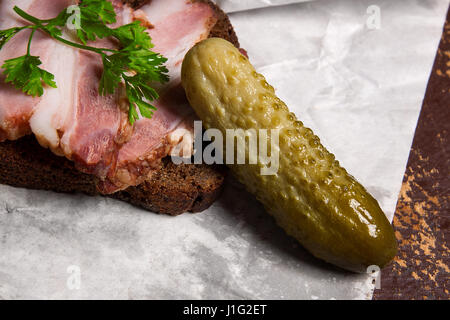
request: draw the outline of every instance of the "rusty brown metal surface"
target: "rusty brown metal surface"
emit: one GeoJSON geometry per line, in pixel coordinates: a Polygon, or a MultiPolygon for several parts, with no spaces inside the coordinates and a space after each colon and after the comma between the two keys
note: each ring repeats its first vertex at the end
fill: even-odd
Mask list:
{"type": "Polygon", "coordinates": [[[408,163],[393,222],[399,244],[399,251],[397,256],[391,264],[384,269],[381,274],[381,289],[375,290],[374,299],[449,299],[450,281],[449,241],[450,227],[450,142],[449,134],[450,124],[450,11],[449,9],[443,34],[428,85],[408,163]]]}

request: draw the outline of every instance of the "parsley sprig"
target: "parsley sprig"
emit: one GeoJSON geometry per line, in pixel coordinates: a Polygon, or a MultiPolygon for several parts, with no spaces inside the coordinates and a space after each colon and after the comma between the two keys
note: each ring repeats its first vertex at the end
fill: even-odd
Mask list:
{"type": "Polygon", "coordinates": [[[31,24],[26,26],[0,30],[0,50],[10,40],[21,31],[31,29],[26,55],[4,61],[2,67],[6,76],[6,81],[30,96],[43,96],[45,85],[56,88],[57,86],[54,80],[54,75],[40,68],[42,62],[38,56],[31,55],[31,43],[34,35],[37,30],[43,31],[54,39],[72,47],[97,53],[101,56],[103,64],[103,71],[99,86],[99,94],[104,95],[113,94],[122,82],[124,83],[127,97],[129,102],[129,121],[132,125],[139,118],[139,114],[150,119],[156,109],[150,102],[159,98],[158,93],[150,86],[156,82],[164,83],[169,80],[168,71],[164,64],[168,60],[161,55],[152,51],[153,45],[150,37],[139,21],[114,28],[108,26],[116,22],[116,15],[112,3],[105,0],[83,0],[79,6],[79,27],[76,31],[76,35],[80,42],[74,42],[63,37],[63,29],[73,16],[71,10],[65,9],[54,19],[42,20],[32,16],[15,6],[14,11],[21,17],[31,24]],[[119,44],[118,49],[101,48],[89,46],[87,42],[105,38],[115,38],[119,44]]]}

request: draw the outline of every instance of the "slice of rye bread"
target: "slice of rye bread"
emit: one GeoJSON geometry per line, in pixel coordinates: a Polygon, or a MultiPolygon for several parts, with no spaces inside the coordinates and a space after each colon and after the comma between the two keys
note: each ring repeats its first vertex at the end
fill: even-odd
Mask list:
{"type": "MultiPolygon", "coordinates": [[[[165,158],[161,169],[154,174],[151,179],[136,187],[130,187],[123,191],[107,196],[122,200],[154,212],[171,215],[178,215],[185,212],[199,212],[208,208],[216,199],[219,195],[223,185],[227,169],[221,166],[198,165],[190,164],[174,165],[169,158],[165,158]]],[[[74,168],[74,164],[65,158],[57,156],[39,145],[33,135],[22,138],[16,141],[7,141],[0,144],[0,183],[18,187],[68,193],[84,193],[88,195],[101,195],[97,192],[95,177],[81,172],[74,168]]],[[[206,0],[196,0],[208,3],[214,10],[218,20],[210,33],[209,37],[221,37],[231,42],[239,49],[239,43],[228,17],[220,8],[210,1],[206,0]]],[[[137,8],[149,0],[128,0],[127,2],[137,8]]]]}

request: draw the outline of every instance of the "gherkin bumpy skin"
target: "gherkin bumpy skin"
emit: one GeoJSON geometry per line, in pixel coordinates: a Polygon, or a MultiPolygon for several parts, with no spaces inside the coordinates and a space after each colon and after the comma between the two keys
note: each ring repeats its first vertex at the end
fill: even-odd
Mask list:
{"type": "Polygon", "coordinates": [[[397,245],[392,227],[377,202],[335,159],[334,155],[327,151],[310,129],[306,128],[276,95],[274,90],[243,55],[230,43],[222,39],[212,38],[201,42],[189,51],[184,60],[182,68],[182,83],[190,103],[207,128],[217,128],[225,135],[226,129],[280,129],[279,145],[280,157],[277,175],[260,175],[261,162],[255,165],[245,164],[230,166],[233,173],[264,206],[286,232],[295,238],[315,256],[345,269],[357,272],[367,272],[367,267],[375,265],[381,268],[396,255],[397,245]]]}

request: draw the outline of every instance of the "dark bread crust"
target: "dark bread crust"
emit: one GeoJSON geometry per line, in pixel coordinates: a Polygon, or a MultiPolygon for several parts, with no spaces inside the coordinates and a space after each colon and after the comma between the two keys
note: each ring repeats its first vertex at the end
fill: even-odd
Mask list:
{"type": "MultiPolygon", "coordinates": [[[[114,198],[122,200],[154,212],[172,215],[176,215],[186,212],[199,212],[208,208],[220,194],[227,170],[220,166],[196,165],[174,165],[169,158],[165,158],[161,169],[156,172],[151,179],[142,184],[108,196],[114,198]]],[[[75,169],[73,162],[55,155],[38,144],[33,136],[27,136],[16,141],[7,141],[0,144],[0,183],[23,188],[46,190],[69,193],[84,193],[88,195],[99,195],[96,186],[95,177],[81,172],[75,169]]],[[[239,44],[235,33],[226,14],[212,2],[207,0],[199,0],[209,4],[214,10],[217,21],[209,36],[225,38],[239,48],[239,44]]],[[[127,2],[137,6],[144,4],[149,0],[128,0],[127,2]]]]}
{"type": "Polygon", "coordinates": [[[122,200],[147,209],[154,212],[162,213],[172,215],[177,215],[187,211],[194,212],[200,212],[208,208],[215,200],[219,196],[225,177],[226,170],[224,167],[203,165],[174,165],[168,157],[163,160],[163,168],[155,173],[151,179],[136,187],[131,187],[124,191],[111,195],[111,197],[122,200]]]}
{"type": "Polygon", "coordinates": [[[238,38],[231,23],[227,14],[222,10],[214,3],[209,0],[194,0],[197,2],[201,2],[209,4],[213,9],[215,13],[216,18],[218,19],[211,31],[209,37],[215,37],[222,38],[234,44],[237,48],[241,48],[239,43],[238,38]]]}
{"type": "MultiPolygon", "coordinates": [[[[131,187],[123,191],[108,196],[119,199],[155,212],[173,215],[177,215],[187,211],[194,212],[199,212],[204,210],[212,204],[219,194],[225,178],[225,168],[217,166],[197,165],[174,165],[168,157],[163,162],[163,168],[155,173],[151,179],[136,187],[131,187]]],[[[48,150],[41,147],[33,136],[27,136],[17,141],[7,141],[0,144],[0,183],[18,187],[70,193],[76,192],[91,195],[101,195],[97,192],[95,177],[76,170],[73,163],[65,158],[56,156],[48,150]]]]}

